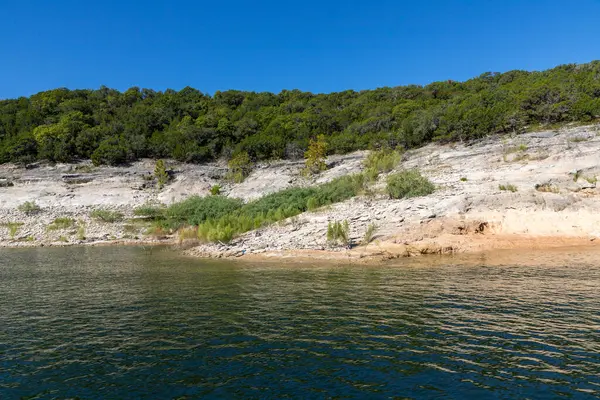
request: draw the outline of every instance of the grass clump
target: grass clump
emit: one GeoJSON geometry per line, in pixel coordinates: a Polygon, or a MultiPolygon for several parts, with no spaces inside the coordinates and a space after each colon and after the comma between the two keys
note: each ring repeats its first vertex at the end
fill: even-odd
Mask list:
{"type": "Polygon", "coordinates": [[[377,229],[378,228],[376,224],[372,223],[370,224],[369,224],[363,238],[362,242],[363,246],[369,244],[372,240],[375,233],[377,229]]]}
{"type": "Polygon", "coordinates": [[[8,222],[6,223],[2,223],[2,226],[7,228],[10,238],[13,239],[15,238],[16,234],[20,228],[23,224],[22,222],[8,222]]]}
{"type": "Polygon", "coordinates": [[[535,185],[535,189],[540,192],[544,192],[559,193],[559,188],[556,186],[549,183],[545,183],[541,184],[537,184],[535,185]]]}
{"type": "Polygon", "coordinates": [[[596,184],[597,182],[597,177],[595,176],[593,177],[587,177],[583,178],[589,183],[592,184],[596,184]]]}
{"type": "Polygon", "coordinates": [[[34,201],[27,201],[22,204],[18,206],[18,210],[25,213],[25,214],[29,215],[33,214],[38,213],[41,211],[41,207],[34,201]]]}
{"type": "Polygon", "coordinates": [[[517,192],[517,190],[518,190],[516,186],[511,184],[500,184],[499,186],[499,190],[504,191],[517,192]]]}
{"type": "Polygon", "coordinates": [[[589,138],[587,137],[581,136],[577,136],[569,139],[569,141],[574,143],[585,142],[589,140],[589,138]]]}
{"type": "Polygon", "coordinates": [[[423,176],[416,170],[406,170],[388,176],[386,189],[389,196],[393,199],[409,198],[429,195],[435,191],[435,187],[433,183],[423,176]]]}
{"type": "Polygon", "coordinates": [[[92,173],[94,170],[95,169],[93,165],[85,164],[83,165],[79,165],[75,167],[75,171],[83,173],[92,173]]]}
{"type": "Polygon", "coordinates": [[[164,205],[160,204],[147,203],[134,209],[134,215],[142,217],[153,220],[164,219],[166,215],[166,208],[164,205]]]}
{"type": "Polygon", "coordinates": [[[85,224],[81,219],[78,224],[78,228],[76,236],[78,240],[82,241],[86,239],[86,231],[85,224]]]}
{"type": "Polygon", "coordinates": [[[371,151],[364,162],[365,172],[364,170],[365,176],[369,182],[375,181],[378,177],[380,173],[384,173],[392,171],[397,166],[403,157],[400,152],[396,150],[384,149],[385,150],[371,151]]]}
{"type": "Polygon", "coordinates": [[[232,157],[228,164],[229,171],[226,175],[226,179],[230,181],[235,183],[239,183],[243,182],[246,177],[249,176],[252,170],[252,162],[248,153],[246,152],[240,152],[232,157]]]}
{"type": "Polygon", "coordinates": [[[65,217],[60,217],[58,218],[57,218],[49,225],[47,227],[48,230],[61,230],[70,228],[75,225],[75,220],[71,218],[65,217]]]}
{"type": "Polygon", "coordinates": [[[67,243],[69,241],[67,237],[62,235],[60,237],[59,235],[58,241],[65,243],[67,243]]]}
{"type": "Polygon", "coordinates": [[[241,200],[228,198],[223,196],[211,196],[205,197],[193,196],[185,200],[174,204],[166,209],[165,214],[167,225],[173,228],[177,228],[183,224],[194,225],[198,225],[209,219],[217,219],[240,208],[243,204],[241,200]]]}
{"type": "Polygon", "coordinates": [[[350,230],[348,221],[344,220],[343,222],[337,221],[329,222],[327,230],[327,240],[330,244],[348,246],[350,243],[350,230]]]}
{"type": "Polygon", "coordinates": [[[186,240],[192,240],[197,239],[197,227],[191,226],[187,226],[189,227],[184,227],[179,229],[178,231],[179,243],[181,243],[186,240]]]}
{"type": "Polygon", "coordinates": [[[115,211],[103,209],[99,209],[91,212],[90,217],[97,220],[108,223],[113,223],[122,221],[124,217],[122,213],[115,211]]]}
{"type": "Polygon", "coordinates": [[[307,209],[308,211],[312,211],[318,208],[319,206],[319,202],[317,198],[315,197],[309,197],[307,201],[307,209]]]}
{"type": "Polygon", "coordinates": [[[221,194],[221,186],[217,184],[217,185],[212,186],[210,190],[211,195],[216,196],[221,194]]]}

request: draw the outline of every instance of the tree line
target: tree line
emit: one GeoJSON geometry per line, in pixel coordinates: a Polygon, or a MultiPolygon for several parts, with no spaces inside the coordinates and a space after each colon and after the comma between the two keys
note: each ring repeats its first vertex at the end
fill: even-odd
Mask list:
{"type": "Polygon", "coordinates": [[[41,92],[31,96],[0,101],[0,163],[11,162],[26,163],[38,160],[61,162],[90,159],[96,164],[118,165],[142,158],[172,158],[183,162],[200,163],[223,157],[229,159],[242,153],[253,161],[283,158],[294,159],[303,157],[310,140],[323,135],[327,142],[327,153],[344,153],[365,148],[410,148],[432,141],[464,141],[499,133],[518,133],[531,126],[572,122],[589,122],[600,118],[600,60],[585,64],[570,64],[539,72],[513,71],[502,73],[486,73],[464,82],[448,81],[435,82],[425,86],[413,85],[358,91],[349,90],[330,94],[315,94],[298,90],[285,90],[277,94],[265,92],[219,91],[211,96],[189,87],[177,91],[169,89],[163,92],[134,87],[122,92],[105,87],[95,90],[71,90],[62,88],[41,92]]]}

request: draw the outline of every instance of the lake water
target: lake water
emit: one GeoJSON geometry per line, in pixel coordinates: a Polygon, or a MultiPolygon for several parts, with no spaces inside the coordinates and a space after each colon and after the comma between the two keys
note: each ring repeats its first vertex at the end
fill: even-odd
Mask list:
{"type": "Polygon", "coordinates": [[[431,258],[379,266],[364,266],[248,264],[187,259],[167,250],[126,247],[76,248],[0,249],[0,398],[164,399],[179,398],[498,398],[594,398],[600,395],[600,261],[599,253],[583,256],[576,252],[553,255],[534,255],[523,265],[480,259],[464,263],[458,258],[431,258]]]}

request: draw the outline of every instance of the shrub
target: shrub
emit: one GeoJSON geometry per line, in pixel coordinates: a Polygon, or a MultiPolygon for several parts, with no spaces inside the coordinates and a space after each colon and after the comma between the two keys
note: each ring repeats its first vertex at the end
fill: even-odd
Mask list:
{"type": "Polygon", "coordinates": [[[75,224],[75,220],[71,218],[65,217],[59,217],[54,220],[47,228],[49,230],[58,230],[67,229],[71,227],[75,224]]]}
{"type": "Polygon", "coordinates": [[[462,182],[466,182],[469,180],[465,177],[461,177],[460,180],[462,182]]]}
{"type": "Polygon", "coordinates": [[[347,220],[342,221],[344,222],[336,221],[328,223],[327,236],[327,241],[332,244],[340,244],[345,246],[349,245],[350,240],[349,233],[349,224],[347,220]]]}
{"type": "Polygon", "coordinates": [[[103,222],[111,223],[118,222],[123,220],[123,214],[119,212],[110,210],[103,209],[99,209],[91,212],[89,217],[99,220],[103,222]]]}
{"type": "Polygon", "coordinates": [[[211,187],[210,191],[211,195],[215,196],[220,195],[221,191],[221,186],[219,185],[215,185],[211,187]]]}
{"type": "Polygon", "coordinates": [[[506,191],[515,192],[518,190],[516,186],[511,184],[500,184],[499,186],[499,190],[506,191]]]}
{"type": "Polygon", "coordinates": [[[18,210],[28,215],[37,213],[41,211],[41,207],[34,202],[36,201],[27,201],[22,204],[18,206],[18,210]]]}
{"type": "Polygon", "coordinates": [[[435,191],[435,186],[427,178],[422,176],[418,170],[406,170],[388,176],[386,189],[389,196],[393,199],[409,198],[429,195],[435,191]]]}
{"type": "Polygon", "coordinates": [[[2,226],[6,227],[8,230],[11,239],[14,239],[19,229],[23,224],[22,222],[6,222],[8,223],[3,223],[2,226]]]}

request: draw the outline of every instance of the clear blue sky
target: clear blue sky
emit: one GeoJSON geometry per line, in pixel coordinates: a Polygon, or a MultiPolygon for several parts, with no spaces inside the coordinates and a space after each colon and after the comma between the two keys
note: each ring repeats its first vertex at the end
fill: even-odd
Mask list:
{"type": "Polygon", "coordinates": [[[321,92],[426,83],[445,79],[464,80],[486,71],[502,72],[513,69],[541,70],[565,63],[581,63],[600,58],[600,0],[500,1],[418,1],[384,0],[224,1],[37,0],[0,0],[0,98],[12,98],[58,87],[95,88],[104,85],[122,90],[132,86],[148,87],[158,90],[191,86],[209,94],[217,90],[235,89],[279,92],[282,88],[321,92]]]}

